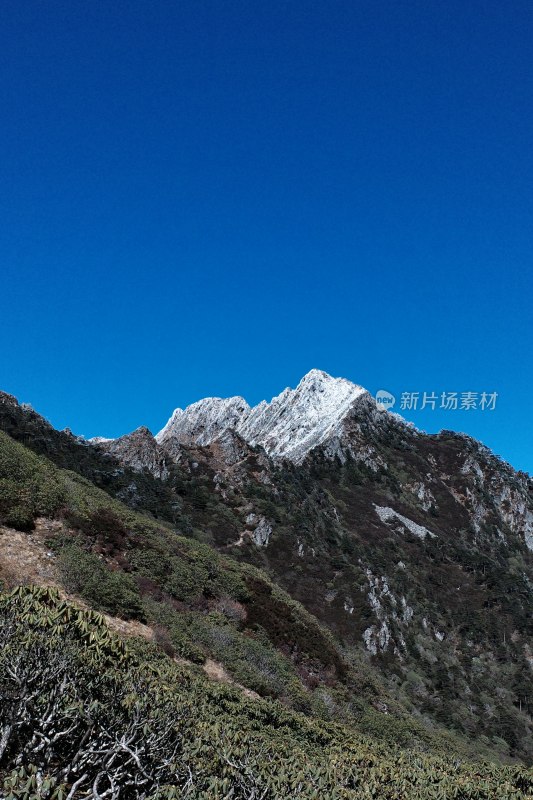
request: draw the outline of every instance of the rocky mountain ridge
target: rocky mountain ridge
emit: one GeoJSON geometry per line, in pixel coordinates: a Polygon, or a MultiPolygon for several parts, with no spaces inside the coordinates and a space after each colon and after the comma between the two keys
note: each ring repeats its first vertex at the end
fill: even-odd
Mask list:
{"type": "MultiPolygon", "coordinates": [[[[479,531],[481,521],[499,521],[521,535],[527,548],[533,551],[533,515],[530,504],[531,479],[496,457],[485,446],[465,435],[446,432],[438,435],[428,435],[418,431],[397,415],[382,410],[365,389],[342,378],[334,378],[319,370],[312,370],[301,380],[296,389],[287,388],[269,403],[264,401],[251,409],[242,397],[203,399],[183,409],[176,409],[166,425],[155,437],[144,427],[116,440],[99,440],[95,442],[129,466],[138,470],[146,469],[163,481],[168,475],[167,461],[185,464],[187,458],[196,458],[217,468],[219,485],[223,474],[236,471],[235,466],[254,456],[261,458],[263,467],[261,480],[270,482],[269,475],[280,462],[287,461],[298,466],[313,459],[313,452],[329,461],[353,459],[376,473],[390,468],[383,449],[390,441],[399,440],[405,448],[425,453],[426,463],[422,465],[423,478],[403,485],[420,514],[438,510],[430,485],[440,480],[456,503],[468,512],[473,528],[479,531]],[[463,463],[454,463],[455,474],[437,470],[438,460],[432,451],[439,438],[451,435],[466,453],[463,463]],[[491,472],[488,480],[481,463],[491,472]],[[466,486],[455,485],[462,480],[467,482],[466,486]]],[[[401,513],[392,510],[388,520],[401,517],[401,513]]]]}
{"type": "Polygon", "coordinates": [[[326,373],[316,369],[309,371],[294,390],[287,388],[270,402],[263,401],[252,409],[242,397],[204,399],[184,409],[176,409],[165,427],[155,437],[162,445],[172,439],[184,444],[208,445],[224,431],[228,429],[234,430],[251,445],[262,446],[269,455],[276,459],[285,458],[299,465],[311,450],[341,435],[343,421],[360,397],[368,394],[363,388],[341,378],[333,378],[326,373]]]}

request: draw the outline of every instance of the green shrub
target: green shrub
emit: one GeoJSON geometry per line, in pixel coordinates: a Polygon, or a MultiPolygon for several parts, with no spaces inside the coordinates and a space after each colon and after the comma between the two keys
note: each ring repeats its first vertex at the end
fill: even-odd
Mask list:
{"type": "Polygon", "coordinates": [[[67,590],[82,597],[92,607],[125,619],[133,618],[141,620],[145,620],[145,613],[137,586],[132,578],[122,572],[112,572],[96,555],[87,552],[74,544],[64,548],[61,552],[58,560],[64,584],[67,590]]]}
{"type": "Polygon", "coordinates": [[[14,505],[2,515],[4,523],[7,526],[23,532],[28,532],[34,529],[34,513],[28,506],[20,505],[14,505]]]}

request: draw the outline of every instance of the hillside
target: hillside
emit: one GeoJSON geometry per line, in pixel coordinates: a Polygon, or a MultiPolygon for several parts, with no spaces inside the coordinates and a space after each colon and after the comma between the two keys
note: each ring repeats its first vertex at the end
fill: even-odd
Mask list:
{"type": "Polygon", "coordinates": [[[124,643],[108,632],[100,616],[64,602],[51,590],[23,589],[0,597],[0,693],[8,700],[1,710],[2,734],[0,752],[4,796],[58,800],[65,797],[187,798],[191,800],[240,800],[290,798],[343,800],[378,797],[388,800],[427,800],[454,796],[469,800],[509,799],[524,800],[533,797],[533,775],[522,767],[477,766],[419,753],[393,751],[338,724],[316,722],[271,702],[247,700],[235,689],[215,686],[162,655],[158,650],[139,642],[124,643]],[[16,724],[5,726],[6,716],[16,724]]]}
{"type": "MultiPolygon", "coordinates": [[[[323,797],[373,797],[423,797],[483,797],[528,796],[530,772],[514,768],[465,766],[476,759],[531,763],[533,750],[529,701],[533,688],[531,627],[533,574],[530,546],[530,482],[473,440],[450,432],[428,437],[374,406],[366,392],[343,389],[341,418],[331,417],[305,455],[300,445],[292,459],[278,455],[279,441],[249,442],[233,423],[196,441],[181,416],[179,435],[155,437],[144,427],[117,441],[90,443],[54,429],[36,413],[3,394],[0,401],[0,535],[0,579],[7,593],[19,584],[48,586],[52,594],[40,595],[31,590],[3,599],[10,614],[19,603],[76,604],[104,613],[108,625],[127,641],[141,670],[156,660],[160,670],[171,671],[202,695],[206,716],[214,715],[218,696],[235,698],[230,717],[251,713],[281,720],[282,734],[258,722],[259,750],[248,753],[259,788],[239,788],[240,794],[211,793],[200,780],[186,797],[323,797]],[[294,796],[275,784],[276,769],[259,768],[256,754],[266,747],[273,764],[296,745],[284,728],[304,725],[305,768],[317,776],[310,780],[292,776],[294,796]],[[478,770],[478,780],[468,783],[468,771],[478,770]]],[[[286,399],[304,428],[307,398],[283,393],[273,415],[262,409],[271,435],[286,399]]],[[[5,780],[16,759],[30,766],[30,757],[12,752],[0,764],[5,780]]],[[[223,782],[227,765],[209,756],[214,778],[223,782]]],[[[56,634],[40,648],[63,648],[56,634]]],[[[85,644],[77,642],[75,659],[86,659],[85,644]]],[[[4,705],[2,724],[11,728],[9,705],[4,705]]],[[[62,783],[52,759],[46,767],[62,783]]],[[[226,720],[221,727],[238,730],[235,721],[226,720]]],[[[207,748],[207,727],[197,746],[207,748]]],[[[82,703],[91,703],[92,684],[82,703]]],[[[31,637],[19,645],[32,648],[31,637]]]]}
{"type": "Polygon", "coordinates": [[[277,587],[263,571],[220,554],[207,545],[182,536],[116,501],[75,473],[61,470],[0,432],[0,512],[5,522],[14,525],[22,519],[27,545],[11,527],[0,527],[0,578],[8,588],[24,582],[58,587],[63,593],[109,615],[150,625],[153,638],[167,654],[201,664],[209,658],[223,665],[232,679],[258,695],[278,699],[285,705],[323,719],[343,719],[366,731],[382,732],[384,723],[392,740],[404,743],[417,741],[424,749],[436,742],[438,735],[412,720],[387,692],[378,673],[363,661],[348,660],[332,634],[287,593],[277,587]],[[16,549],[8,547],[12,540],[17,540],[16,549]]]}

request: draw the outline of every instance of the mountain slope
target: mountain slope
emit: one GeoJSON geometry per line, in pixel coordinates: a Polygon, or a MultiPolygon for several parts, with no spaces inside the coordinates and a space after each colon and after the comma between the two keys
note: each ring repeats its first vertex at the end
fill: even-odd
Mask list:
{"type": "Polygon", "coordinates": [[[161,452],[176,453],[185,445],[195,448],[196,469],[203,472],[207,496],[216,496],[235,523],[224,530],[213,525],[208,513],[203,519],[204,530],[213,531],[210,541],[236,557],[267,568],[279,583],[328,626],[351,653],[367,652],[389,682],[389,689],[418,713],[477,737],[483,736],[514,753],[533,755],[532,726],[529,699],[533,690],[532,653],[533,576],[532,541],[533,503],[529,476],[516,472],[471,437],[444,431],[438,435],[425,435],[395,416],[379,409],[370,395],[354,385],[313,370],[294,390],[286,390],[278,397],[251,410],[242,399],[208,402],[202,417],[202,402],[195,404],[194,426],[188,424],[188,411],[182,412],[178,429],[170,423],[157,438],[161,452]],[[222,441],[240,436],[240,459],[225,459],[222,441]],[[220,407],[233,409],[229,416],[216,416],[220,407]]]}
{"type": "MultiPolygon", "coordinates": [[[[119,440],[75,447],[90,451],[115,498],[114,473],[122,471],[142,492],[121,493],[127,503],[151,511],[159,493],[166,501],[152,511],[190,539],[216,549],[233,563],[255,566],[329,629],[344,663],[380,684],[385,707],[394,699],[424,726],[442,725],[472,739],[476,747],[495,749],[503,756],[533,760],[533,737],[530,698],[533,694],[533,579],[531,479],[502,462],[472,438],[446,431],[436,435],[424,435],[396,416],[380,410],[368,393],[353,384],[312,371],[295,390],[287,390],[272,402],[250,409],[242,398],[202,401],[174,416],[158,438],[143,428],[119,440]],[[150,502],[143,507],[143,492],[150,502]]],[[[284,623],[283,633],[268,625],[280,616],[278,605],[262,601],[250,617],[269,637],[270,644],[290,658],[306,684],[328,681],[326,665],[298,662],[300,648],[291,641],[292,620],[284,623]]],[[[242,683],[247,643],[239,638],[236,679],[242,683]]],[[[14,411],[11,433],[35,447],[14,411]]],[[[196,619],[185,639],[214,642],[211,634],[198,633],[196,619]]],[[[66,434],[53,433],[52,457],[57,460],[66,434]]],[[[335,714],[345,713],[349,699],[333,697],[335,714]]],[[[71,461],[76,469],[76,449],[70,444],[71,461]]],[[[142,576],[142,580],[159,580],[153,571],[142,576]]],[[[347,685],[337,674],[334,686],[347,685]]],[[[87,475],[83,459],[78,470],[87,475]]]]}
{"type": "Polygon", "coordinates": [[[289,800],[358,800],[375,797],[391,800],[427,800],[443,797],[460,797],[464,800],[532,800],[533,774],[524,768],[450,762],[449,758],[408,751],[400,752],[338,724],[318,722],[267,701],[246,700],[237,690],[209,684],[188,667],[178,665],[144,642],[122,642],[108,630],[101,616],[62,601],[53,591],[28,588],[0,596],[0,730],[0,784],[6,797],[33,797],[42,800],[79,799],[90,796],[128,797],[132,800],[187,798],[191,800],[254,800],[289,800]]]}
{"type": "Polygon", "coordinates": [[[0,432],[0,533],[9,542],[15,532],[1,523],[7,519],[13,525],[22,519],[30,541],[30,562],[26,570],[13,548],[0,546],[0,581],[10,586],[29,579],[60,588],[93,608],[126,619],[148,623],[165,651],[201,664],[208,658],[222,663],[234,680],[262,696],[277,698],[284,704],[320,718],[336,717],[361,730],[381,731],[384,705],[387,709],[387,728],[398,742],[417,741],[424,747],[437,745],[438,736],[409,720],[405,712],[385,691],[377,674],[348,663],[333,638],[309,613],[260,571],[245,564],[240,564],[193,540],[180,537],[170,528],[130,509],[75,473],[60,469],[0,432]]]}

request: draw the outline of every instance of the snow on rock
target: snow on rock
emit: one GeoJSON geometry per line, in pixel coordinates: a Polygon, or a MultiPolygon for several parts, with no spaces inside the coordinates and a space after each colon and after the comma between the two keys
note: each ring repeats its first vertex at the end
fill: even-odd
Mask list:
{"type": "Polygon", "coordinates": [[[156,438],[158,442],[164,444],[171,440],[184,444],[208,445],[225,430],[232,429],[252,446],[261,445],[273,458],[285,458],[300,464],[311,449],[326,442],[341,439],[343,434],[343,422],[359,398],[368,394],[363,388],[343,378],[334,378],[319,370],[311,370],[300,382],[296,389],[287,388],[270,402],[263,401],[252,409],[241,396],[227,399],[208,398],[193,404],[185,409],[176,409],[169,421],[156,438]]]}
{"type": "Polygon", "coordinates": [[[228,429],[236,429],[240,420],[250,412],[250,407],[242,397],[234,397],[225,399],[212,397],[198,401],[184,409],[177,408],[165,427],[157,434],[156,439],[159,443],[164,443],[169,439],[177,439],[181,444],[192,445],[208,445],[223,432],[228,429]]]}
{"type": "Polygon", "coordinates": [[[391,507],[382,507],[373,504],[377,514],[381,520],[386,523],[393,522],[399,522],[414,535],[423,540],[428,535],[433,538],[437,536],[423,526],[418,524],[390,508],[391,507]]]}
{"type": "Polygon", "coordinates": [[[301,381],[295,390],[286,389],[269,403],[264,402],[253,408],[239,426],[239,431],[244,438],[252,444],[261,444],[271,456],[287,458],[299,464],[310,450],[339,433],[344,418],[358,398],[365,393],[364,389],[344,379],[332,377],[318,370],[312,370],[301,381]]]}

